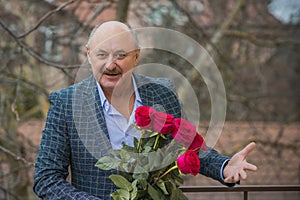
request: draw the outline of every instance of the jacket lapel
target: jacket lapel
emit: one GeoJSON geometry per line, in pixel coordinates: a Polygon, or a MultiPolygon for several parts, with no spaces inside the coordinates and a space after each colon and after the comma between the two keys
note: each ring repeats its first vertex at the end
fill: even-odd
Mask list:
{"type": "Polygon", "coordinates": [[[100,98],[99,96],[95,79],[92,76],[88,79],[81,85],[75,89],[74,100],[73,104],[78,106],[74,109],[77,113],[73,113],[75,125],[79,136],[84,145],[91,154],[97,159],[101,158],[102,156],[106,155],[111,148],[111,144],[109,140],[107,127],[102,108],[100,98]]]}
{"type": "MultiPolygon", "coordinates": [[[[102,156],[107,155],[109,151],[112,147],[109,138],[108,131],[105,120],[102,106],[95,79],[92,76],[75,88],[74,97],[74,101],[75,109],[73,109],[73,113],[75,125],[79,136],[85,146],[92,155],[97,159],[101,158],[102,156]]],[[[160,102],[155,91],[155,85],[152,80],[142,75],[137,74],[133,74],[135,78],[137,86],[143,105],[147,106],[151,106],[158,110],[164,110],[160,108],[160,102]]]]}
{"type": "Polygon", "coordinates": [[[137,74],[133,74],[136,81],[136,83],[138,90],[140,96],[143,104],[145,106],[153,106],[155,101],[154,96],[154,90],[151,84],[151,81],[144,76],[137,74]]]}

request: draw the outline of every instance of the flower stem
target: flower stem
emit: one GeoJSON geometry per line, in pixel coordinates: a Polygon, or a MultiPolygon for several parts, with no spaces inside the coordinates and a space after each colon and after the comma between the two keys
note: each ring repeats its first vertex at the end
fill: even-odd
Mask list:
{"type": "Polygon", "coordinates": [[[141,152],[140,148],[141,148],[142,139],[146,131],[143,129],[140,137],[138,143],[137,149],[139,153],[141,152]]]}
{"type": "Polygon", "coordinates": [[[178,168],[177,162],[173,167],[169,168],[166,172],[163,173],[165,174],[163,174],[156,179],[156,181],[151,185],[154,185],[161,179],[173,170],[174,170],[178,168]]]}
{"type": "Polygon", "coordinates": [[[158,134],[155,139],[155,143],[154,143],[153,147],[154,151],[157,147],[160,135],[161,134],[158,134]]]}

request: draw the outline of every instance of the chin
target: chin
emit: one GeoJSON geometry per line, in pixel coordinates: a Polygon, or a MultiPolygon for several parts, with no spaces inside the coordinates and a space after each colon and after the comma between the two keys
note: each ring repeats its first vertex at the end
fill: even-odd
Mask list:
{"type": "Polygon", "coordinates": [[[107,84],[100,84],[103,89],[108,90],[113,90],[116,86],[117,88],[117,84],[109,84],[105,83],[107,84]]]}

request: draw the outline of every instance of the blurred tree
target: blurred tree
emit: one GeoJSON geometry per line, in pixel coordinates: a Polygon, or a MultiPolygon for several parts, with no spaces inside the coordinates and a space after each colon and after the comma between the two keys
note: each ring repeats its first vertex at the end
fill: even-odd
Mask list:
{"type": "MultiPolygon", "coordinates": [[[[17,131],[20,125],[25,122],[32,119],[44,119],[48,108],[47,98],[50,91],[66,86],[74,82],[77,69],[80,65],[80,57],[83,52],[81,48],[85,46],[80,42],[82,36],[85,35],[96,17],[113,4],[112,2],[102,3],[92,3],[91,6],[96,8],[95,15],[86,17],[85,21],[81,21],[79,16],[73,15],[77,12],[81,12],[87,2],[83,1],[75,1],[71,0],[67,1],[8,1],[2,0],[0,6],[1,11],[0,18],[1,31],[2,37],[0,43],[1,48],[0,75],[1,80],[0,91],[1,102],[0,107],[1,112],[0,123],[0,146],[1,162],[0,166],[1,170],[0,179],[0,199],[33,199],[35,198],[32,192],[32,173],[34,158],[23,149],[31,142],[17,131]],[[63,18],[64,23],[61,22],[63,18]]],[[[35,154],[37,150],[35,146],[35,154]]]]}
{"type": "Polygon", "coordinates": [[[130,0],[121,0],[123,1],[118,1],[117,9],[117,13],[116,20],[119,21],[123,22],[127,22],[127,18],[129,10],[130,0]]]}
{"type": "MultiPolygon", "coordinates": [[[[219,1],[215,0],[205,1],[181,1],[172,0],[168,1],[147,1],[146,6],[132,2],[133,18],[137,18],[142,26],[160,26],[177,30],[186,34],[194,39],[206,49],[215,61],[222,75],[226,89],[228,103],[227,120],[298,121],[300,114],[295,110],[299,110],[299,84],[294,84],[298,82],[299,72],[299,58],[295,55],[299,54],[299,23],[291,24],[282,24],[269,12],[270,2],[255,0],[235,0],[219,1]],[[282,74],[276,78],[277,74],[282,74]]],[[[185,75],[193,85],[196,92],[199,96],[202,120],[210,120],[210,100],[206,85],[202,79],[200,74],[186,63],[175,56],[167,56],[159,53],[160,57],[148,56],[145,62],[154,62],[158,60],[164,64],[172,66],[185,75]]],[[[300,9],[300,5],[296,4],[293,9],[300,9]]],[[[286,5],[280,9],[289,9],[286,5]]]]}

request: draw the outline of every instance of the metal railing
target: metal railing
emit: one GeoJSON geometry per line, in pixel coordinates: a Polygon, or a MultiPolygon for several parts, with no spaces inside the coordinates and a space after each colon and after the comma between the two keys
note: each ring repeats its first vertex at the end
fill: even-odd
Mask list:
{"type": "Polygon", "coordinates": [[[243,186],[228,187],[224,186],[184,186],[180,187],[183,192],[186,193],[210,192],[243,192],[243,198],[244,200],[248,200],[248,193],[251,192],[280,192],[284,191],[284,192],[288,191],[289,192],[296,191],[300,191],[300,185],[247,185],[243,186]]]}

